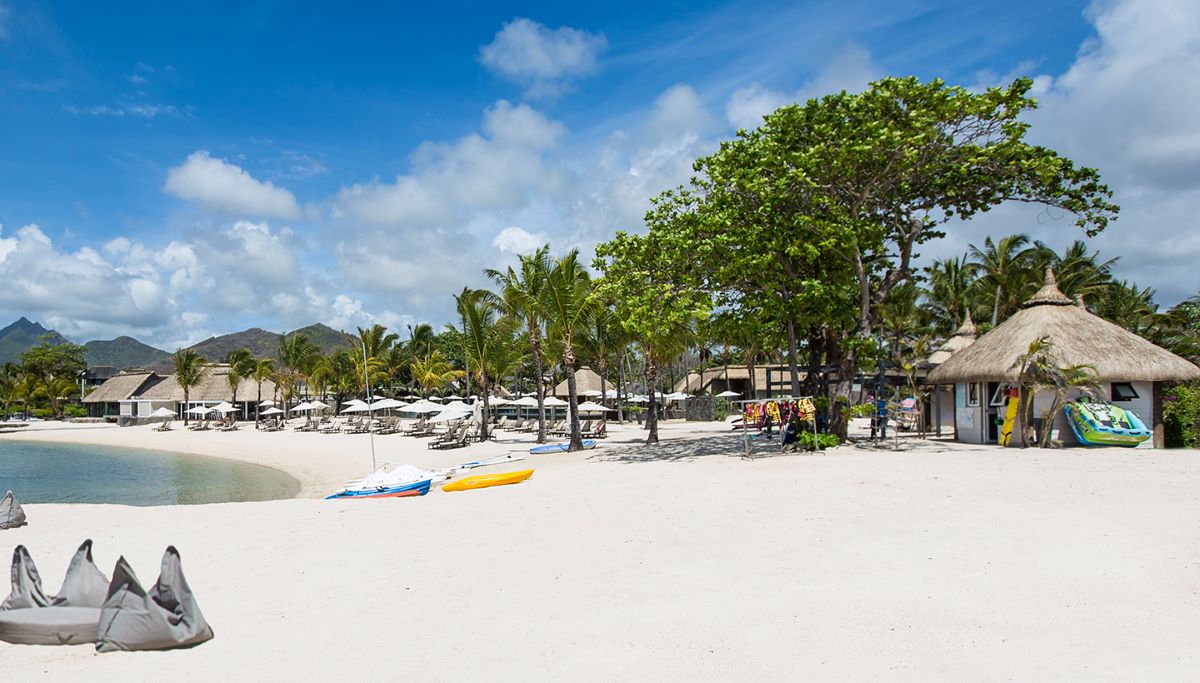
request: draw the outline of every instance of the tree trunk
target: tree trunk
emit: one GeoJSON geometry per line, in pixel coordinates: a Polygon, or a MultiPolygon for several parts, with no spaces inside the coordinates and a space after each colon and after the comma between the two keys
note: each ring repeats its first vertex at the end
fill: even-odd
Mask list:
{"type": "Polygon", "coordinates": [[[1000,298],[1002,295],[1002,288],[1000,284],[997,284],[994,295],[994,300],[993,313],[991,319],[991,325],[994,329],[998,322],[998,314],[1000,303],[1000,298]]]}
{"type": "Polygon", "coordinates": [[[791,385],[791,396],[800,396],[800,383],[798,371],[797,348],[797,344],[794,321],[790,320],[786,324],[788,341],[788,361],[791,385]]]}
{"type": "Polygon", "coordinates": [[[540,351],[540,335],[534,328],[529,335],[534,358],[536,391],[538,407],[538,424],[537,443],[545,443],[546,437],[544,406],[545,394],[543,376],[544,372],[543,363],[540,351]]]}
{"type": "MultiPolygon", "coordinates": [[[[255,423],[256,430],[259,429],[261,414],[261,391],[262,381],[258,379],[257,386],[257,401],[255,423]]],[[[337,408],[335,408],[336,413],[337,408]]]]}
{"type": "Polygon", "coordinates": [[[566,338],[564,345],[563,364],[566,375],[568,390],[568,405],[570,429],[570,442],[567,452],[573,452],[583,449],[581,432],[578,417],[578,404],[576,391],[575,360],[570,338],[566,338]]]}
{"type": "Polygon", "coordinates": [[[648,352],[645,359],[645,374],[649,391],[649,398],[647,418],[647,424],[648,432],[646,444],[656,444],[659,442],[657,424],[657,405],[655,397],[654,385],[656,381],[656,365],[648,352]]]}
{"type": "Polygon", "coordinates": [[[618,361],[617,390],[617,401],[618,423],[624,423],[623,405],[624,388],[624,372],[626,351],[622,348],[618,361]]]}
{"type": "Polygon", "coordinates": [[[489,387],[485,378],[481,378],[480,383],[483,405],[483,410],[480,428],[480,438],[481,442],[486,442],[489,437],[488,429],[489,423],[489,400],[488,402],[489,387]]]}
{"type": "Polygon", "coordinates": [[[184,387],[184,420],[185,426],[189,424],[189,415],[187,405],[189,401],[189,392],[187,387],[184,387]]]}
{"type": "Polygon", "coordinates": [[[753,355],[747,356],[747,366],[750,385],[750,393],[749,400],[755,400],[758,398],[758,391],[756,381],[756,369],[753,355]]]}

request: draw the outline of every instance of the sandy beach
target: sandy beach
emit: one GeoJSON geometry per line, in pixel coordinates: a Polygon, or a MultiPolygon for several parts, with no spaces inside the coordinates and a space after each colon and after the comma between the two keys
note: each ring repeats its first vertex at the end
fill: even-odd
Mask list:
{"type": "MultiPolygon", "coordinates": [[[[535,476],[522,485],[404,500],[336,502],[313,498],[370,468],[366,437],[301,434],[153,432],[147,428],[75,427],[0,437],[135,446],[239,459],[282,469],[301,481],[301,498],[274,502],[144,508],[108,505],[28,505],[29,526],[1,533],[6,547],[28,545],[50,590],[56,589],[72,551],[85,538],[94,538],[97,565],[107,572],[123,553],[146,583],[154,582],[163,548],[174,543],[216,639],[188,651],[96,655],[91,647],[0,646],[0,659],[12,679],[141,679],[170,674],[194,681],[239,678],[310,680],[349,675],[370,680],[640,680],[863,679],[1187,678],[1200,668],[1200,563],[1200,457],[1188,451],[1015,451],[907,441],[901,451],[842,448],[827,455],[740,457],[740,439],[720,425],[666,424],[659,447],[635,446],[643,432],[622,426],[602,448],[578,454],[529,457],[535,476]]],[[[498,442],[444,454],[425,450],[423,441],[397,436],[378,437],[379,458],[435,467],[528,446],[528,437],[501,436],[498,442]]]]}

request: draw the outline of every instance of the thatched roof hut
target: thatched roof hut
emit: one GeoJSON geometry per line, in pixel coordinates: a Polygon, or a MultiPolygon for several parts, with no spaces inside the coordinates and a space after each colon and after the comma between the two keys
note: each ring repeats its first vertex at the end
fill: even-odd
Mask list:
{"type": "MultiPolygon", "coordinates": [[[[233,392],[228,382],[228,366],[216,365],[207,367],[198,385],[189,388],[188,399],[192,402],[233,401],[233,392]]],[[[185,393],[178,382],[175,374],[171,374],[157,385],[143,393],[141,397],[145,400],[183,402],[185,393]]],[[[258,383],[252,378],[242,378],[238,385],[237,397],[239,403],[256,401],[258,394],[258,383]]],[[[275,384],[269,379],[262,382],[262,395],[264,399],[275,394],[275,384]]]]}
{"type": "Polygon", "coordinates": [[[943,364],[953,355],[973,344],[976,340],[977,329],[968,310],[963,323],[953,335],[927,358],[926,365],[931,367],[943,364]]]}
{"type": "Polygon", "coordinates": [[[1017,358],[1027,352],[1031,343],[1044,336],[1053,341],[1053,354],[1061,366],[1092,365],[1099,380],[1159,382],[1200,378],[1200,368],[1185,359],[1157,346],[1143,338],[1093,314],[1069,299],[1058,288],[1052,272],[1048,270],[1044,286],[1024,304],[1021,310],[968,346],[956,352],[931,372],[926,380],[930,383],[947,383],[1001,381],[1015,382],[1018,378],[1017,358]]]}
{"type": "Polygon", "coordinates": [[[150,389],[163,379],[153,372],[119,374],[110,378],[82,399],[82,403],[89,404],[116,403],[130,398],[150,389]]]}
{"type": "MultiPolygon", "coordinates": [[[[595,372],[588,366],[584,366],[577,369],[575,374],[576,382],[577,394],[581,395],[586,391],[601,391],[601,380],[600,375],[595,372]]],[[[558,397],[565,398],[568,396],[567,380],[563,380],[554,389],[553,394],[558,397]]],[[[613,382],[607,382],[605,389],[610,389],[614,387],[613,382]]]]}

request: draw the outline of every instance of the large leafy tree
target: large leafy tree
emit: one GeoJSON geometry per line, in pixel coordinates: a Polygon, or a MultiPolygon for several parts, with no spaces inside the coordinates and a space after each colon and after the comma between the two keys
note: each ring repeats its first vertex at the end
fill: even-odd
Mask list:
{"type": "Polygon", "coordinates": [[[568,388],[568,414],[570,425],[570,439],[569,452],[583,449],[578,414],[578,398],[575,374],[576,370],[576,345],[586,333],[600,306],[600,299],[594,295],[589,274],[580,262],[577,250],[573,250],[556,260],[546,278],[545,289],[541,307],[550,333],[562,343],[561,365],[565,374],[568,388]]]}
{"type": "MultiPolygon", "coordinates": [[[[675,233],[669,230],[656,231],[654,223],[645,237],[619,231],[613,240],[598,246],[596,265],[604,274],[597,284],[597,290],[604,299],[616,303],[616,319],[643,351],[645,363],[645,375],[650,398],[647,443],[658,443],[656,389],[659,367],[686,347],[697,320],[707,317],[712,302],[702,289],[691,286],[688,271],[687,244],[674,238],[675,233]]],[[[662,215],[654,215],[654,220],[663,220],[662,215]]]]}
{"type": "Polygon", "coordinates": [[[545,396],[545,357],[542,346],[543,340],[543,324],[542,305],[548,276],[552,268],[548,245],[544,245],[534,252],[520,257],[519,270],[509,267],[504,271],[490,269],[485,271],[499,288],[497,295],[505,315],[519,321],[527,338],[533,362],[536,381],[536,395],[538,403],[538,424],[537,443],[543,443],[546,437],[544,404],[545,396]]]}
{"type": "Polygon", "coordinates": [[[21,356],[20,364],[23,371],[42,382],[57,378],[67,378],[73,380],[86,368],[86,350],[83,346],[67,342],[56,342],[47,334],[35,345],[26,350],[21,356]]]}
{"type": "MultiPolygon", "coordinates": [[[[183,392],[185,407],[190,401],[190,389],[199,384],[206,371],[206,360],[192,349],[178,349],[173,356],[174,368],[177,382],[183,392]]],[[[183,422],[188,423],[188,415],[185,410],[183,422]]]]}

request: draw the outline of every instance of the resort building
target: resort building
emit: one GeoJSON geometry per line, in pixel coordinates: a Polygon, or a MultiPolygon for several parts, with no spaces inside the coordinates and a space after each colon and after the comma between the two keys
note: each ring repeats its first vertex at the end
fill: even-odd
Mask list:
{"type": "MultiPolygon", "coordinates": [[[[1047,271],[1044,286],[1014,315],[967,346],[955,351],[928,374],[927,384],[953,386],[952,415],[958,441],[974,443],[997,443],[1004,418],[1008,390],[1016,386],[1019,374],[1018,358],[1027,353],[1031,343],[1044,337],[1052,343],[1052,356],[1059,367],[1086,365],[1094,369],[1102,398],[1136,414],[1154,431],[1153,446],[1163,447],[1162,383],[1200,378],[1200,367],[1088,311],[1081,303],[1073,302],[1059,290],[1052,272],[1047,271]]],[[[1078,443],[1062,410],[1053,416],[1052,437],[1066,444],[1078,443]]],[[[1040,426],[1040,418],[1053,402],[1052,392],[1042,390],[1034,398],[1035,429],[1040,426]]],[[[1068,397],[1075,398],[1082,392],[1075,390],[1068,397]]]]}
{"type": "MultiPolygon", "coordinates": [[[[603,389],[600,375],[587,366],[582,366],[575,371],[577,396],[584,396],[586,392],[608,392],[616,389],[615,383],[608,381],[603,382],[603,389]]],[[[565,379],[554,387],[552,395],[564,399],[568,398],[568,383],[565,379]]]]}
{"type": "MultiPolygon", "coordinates": [[[[735,391],[744,399],[791,395],[791,383],[789,367],[785,364],[765,364],[753,366],[753,382],[751,382],[751,369],[745,365],[718,366],[706,369],[699,373],[692,372],[676,382],[673,388],[674,392],[716,394],[726,391],[735,391]]],[[[801,368],[801,377],[807,377],[806,369],[801,368]]]]}
{"type": "MultiPolygon", "coordinates": [[[[100,418],[111,421],[118,421],[120,417],[132,418],[137,416],[135,398],[162,381],[162,377],[153,372],[137,372],[133,373],[119,373],[110,377],[83,398],[82,403],[91,418],[100,418]]],[[[159,405],[146,412],[147,417],[159,405]]]]}

